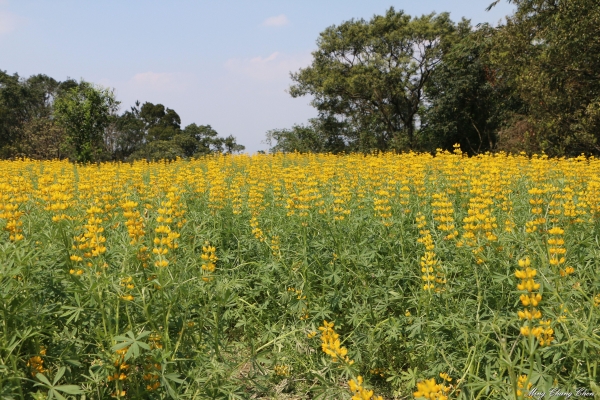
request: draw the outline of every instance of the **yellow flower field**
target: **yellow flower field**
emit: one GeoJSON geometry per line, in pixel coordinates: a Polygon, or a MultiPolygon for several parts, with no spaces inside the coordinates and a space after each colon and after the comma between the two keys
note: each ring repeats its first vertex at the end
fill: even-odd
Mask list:
{"type": "Polygon", "coordinates": [[[403,399],[502,399],[525,398],[532,389],[548,393],[551,389],[600,395],[600,160],[592,158],[550,159],[544,156],[489,154],[468,158],[457,148],[454,153],[420,154],[212,156],[194,160],[76,165],[63,161],[0,161],[0,397],[19,399],[66,398],[197,399],[244,398],[403,399]]]}

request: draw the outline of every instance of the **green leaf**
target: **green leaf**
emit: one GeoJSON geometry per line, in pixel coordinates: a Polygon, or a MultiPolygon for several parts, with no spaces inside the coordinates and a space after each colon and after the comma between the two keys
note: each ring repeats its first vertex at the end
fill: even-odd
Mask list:
{"type": "Polygon", "coordinates": [[[64,374],[66,370],[67,369],[63,366],[61,367],[60,367],[55,376],[53,381],[53,385],[56,385],[60,379],[61,379],[64,374]]]}
{"type": "Polygon", "coordinates": [[[176,373],[168,373],[170,374],[165,374],[163,375],[165,379],[181,384],[185,382],[185,380],[179,378],[180,375],[176,373]]]}
{"type": "Polygon", "coordinates": [[[85,392],[78,386],[76,385],[58,385],[60,386],[55,386],[54,389],[60,391],[64,393],[75,395],[76,394],[81,394],[85,392]]]}
{"type": "MultiPolygon", "coordinates": [[[[36,376],[36,378],[49,387],[52,387],[52,385],[48,379],[42,374],[41,373],[37,373],[36,376]]],[[[37,385],[39,385],[38,383],[37,385]]]]}
{"type": "Polygon", "coordinates": [[[124,360],[128,360],[132,357],[137,358],[140,353],[140,347],[146,350],[150,350],[150,347],[147,343],[140,341],[152,332],[144,331],[136,337],[132,331],[128,331],[124,336],[115,336],[114,339],[121,342],[111,347],[112,351],[122,350],[120,349],[129,348],[124,357],[124,360]]]}
{"type": "Polygon", "coordinates": [[[52,388],[49,392],[49,399],[52,399],[54,395],[59,400],[65,400],[67,399],[63,396],[57,391],[52,388]]]}

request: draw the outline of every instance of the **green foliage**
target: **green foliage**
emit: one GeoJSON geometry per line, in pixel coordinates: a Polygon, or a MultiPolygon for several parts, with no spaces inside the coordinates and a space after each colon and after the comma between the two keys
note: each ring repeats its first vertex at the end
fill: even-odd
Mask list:
{"type": "Polygon", "coordinates": [[[22,128],[20,141],[18,147],[19,155],[34,159],[42,160],[47,159],[61,159],[73,153],[72,152],[65,140],[65,130],[55,122],[52,118],[35,118],[25,123],[22,128]]]}
{"type": "Polygon", "coordinates": [[[219,137],[217,132],[209,125],[197,125],[194,123],[185,127],[182,133],[182,136],[179,141],[187,140],[188,145],[185,148],[187,157],[205,155],[217,152],[223,152],[223,139],[219,137]]]}
{"type": "Polygon", "coordinates": [[[114,151],[114,159],[126,159],[133,153],[141,148],[146,138],[146,124],[140,117],[139,102],[136,102],[136,105],[129,110],[126,111],[116,119],[116,130],[118,133],[116,140],[116,145],[114,151]]]}
{"type": "Polygon", "coordinates": [[[186,156],[185,151],[180,147],[176,141],[156,140],[145,145],[140,149],[132,153],[129,159],[132,160],[138,160],[142,159],[152,161],[156,161],[162,159],[169,160],[173,160],[177,158],[182,158],[186,156]]]}
{"type": "Polygon", "coordinates": [[[244,146],[238,144],[233,136],[225,138],[219,137],[217,132],[209,125],[198,125],[194,123],[187,126],[182,130],[180,126],[181,121],[177,113],[173,110],[165,107],[161,104],[144,103],[140,109],[138,101],[135,107],[118,118],[117,129],[120,134],[118,141],[122,156],[130,160],[142,159],[153,160],[197,157],[213,153],[236,153],[244,150],[244,146]]]}
{"type": "Polygon", "coordinates": [[[301,156],[291,154],[248,157],[213,156],[170,163],[119,163],[87,166],[53,163],[2,164],[18,173],[11,182],[28,181],[38,186],[24,187],[23,241],[10,242],[6,231],[0,234],[0,393],[3,398],[45,398],[83,391],[88,398],[108,398],[119,390],[132,399],[303,398],[348,398],[347,379],[360,373],[371,388],[386,398],[410,398],[418,382],[447,372],[462,391],[452,393],[456,399],[515,399],[513,386],[524,373],[539,389],[584,387],[597,391],[600,338],[600,262],[597,190],[587,183],[597,182],[598,161],[581,159],[568,161],[486,156],[466,158],[459,155],[301,156]],[[532,219],[529,189],[547,185],[557,190],[543,195],[545,208],[554,194],[567,195],[570,189],[584,193],[573,198],[578,218],[557,214],[558,225],[563,226],[568,263],[577,270],[565,278],[548,262],[549,219],[535,232],[525,232],[526,223],[532,219]],[[517,259],[529,255],[541,286],[543,317],[552,320],[556,341],[543,349],[520,334],[517,259]],[[488,192],[497,237],[492,243],[479,236],[477,245],[457,244],[467,234],[461,221],[471,214],[472,199],[488,192]],[[170,224],[179,235],[178,246],[168,250],[169,266],[162,268],[153,266],[156,230],[167,203],[184,209],[186,222],[170,224]],[[94,206],[103,210],[98,216],[107,252],[80,262],[70,259],[90,218],[87,210],[94,206]],[[336,329],[355,364],[332,363],[321,351],[319,336],[307,337],[326,320],[335,321],[336,329]],[[425,250],[419,240],[428,229],[447,281],[436,291],[423,291],[421,260],[425,250]],[[446,192],[461,237],[448,240],[438,224],[434,195],[446,192]],[[66,219],[53,222],[52,198],[43,199],[51,185],[71,197],[66,219]],[[146,235],[132,244],[123,198],[135,202],[146,235]],[[391,224],[386,224],[373,209],[383,188],[390,192],[391,224]],[[214,273],[207,280],[202,266],[205,241],[215,246],[218,259],[214,273]],[[301,193],[318,195],[313,203],[309,198],[291,215],[288,201],[304,197],[301,193]],[[332,219],[337,206],[352,211],[342,220],[332,219]],[[541,164],[549,167],[542,184],[537,170],[541,164]],[[34,356],[43,358],[42,372],[35,370],[34,356]],[[277,375],[275,366],[288,366],[290,373],[277,375]],[[517,224],[511,233],[503,228],[508,219],[517,224]],[[423,227],[414,221],[419,214],[427,216],[423,227]],[[460,189],[462,185],[477,185],[471,193],[460,189]],[[405,202],[392,193],[410,193],[405,202]],[[236,205],[235,191],[242,194],[242,205],[236,205]],[[146,389],[153,382],[161,383],[155,391],[146,389]]]}
{"type": "MultiPolygon", "coordinates": [[[[44,150],[35,147],[56,140],[60,140],[63,135],[57,132],[57,128],[52,119],[52,106],[54,98],[78,84],[71,80],[59,82],[45,75],[34,75],[27,79],[22,79],[16,74],[10,75],[0,70],[0,158],[28,155],[38,158],[44,150]],[[42,126],[48,127],[52,131],[47,135],[42,126]]],[[[56,148],[61,143],[53,143],[53,147],[48,149],[49,154],[56,154],[56,148]]]]}
{"type": "Polygon", "coordinates": [[[269,146],[271,146],[269,150],[272,153],[282,152],[287,153],[293,152],[308,153],[312,152],[316,153],[323,152],[322,140],[310,126],[303,126],[295,125],[290,129],[279,129],[271,130],[266,133],[266,141],[269,146]]]}
{"type": "Polygon", "coordinates": [[[111,90],[95,86],[87,82],[82,81],[79,86],[71,89],[57,98],[54,105],[54,114],[57,121],[65,130],[67,143],[73,147],[75,161],[86,162],[98,160],[104,151],[103,140],[104,129],[109,125],[111,113],[115,112],[118,105],[111,90]]]}
{"type": "Polygon", "coordinates": [[[82,162],[93,161],[139,159],[174,159],[178,157],[195,157],[217,152],[236,153],[244,150],[244,146],[238,144],[233,136],[223,138],[209,125],[190,124],[182,131],[180,117],[175,111],[160,104],[144,103],[141,107],[139,102],[121,115],[116,113],[119,102],[115,99],[112,91],[84,82],[79,83],[70,79],[60,82],[44,75],[36,75],[26,79],[0,71],[0,158],[25,157],[36,159],[69,159],[82,162]]]}
{"type": "Polygon", "coordinates": [[[290,129],[277,129],[267,132],[266,137],[266,143],[271,146],[269,151],[273,153],[280,152],[288,153],[293,152],[308,153],[310,152],[315,153],[328,152],[336,154],[345,151],[351,151],[353,143],[345,144],[343,132],[346,125],[338,122],[332,118],[325,120],[320,118],[310,119],[309,125],[295,125],[290,129]]]}
{"type": "Polygon", "coordinates": [[[140,144],[138,149],[131,154],[127,159],[134,160],[143,159],[155,161],[162,159],[172,160],[178,157],[183,158],[199,157],[208,154],[225,152],[230,154],[239,152],[244,150],[244,146],[238,144],[233,136],[229,136],[225,138],[219,137],[217,132],[209,125],[199,126],[194,123],[187,126],[182,130],[171,127],[162,130],[161,132],[170,132],[175,134],[168,140],[155,140],[149,135],[145,144],[140,144]]]}
{"type": "Polygon", "coordinates": [[[327,28],[317,40],[318,50],[314,52],[312,65],[291,75],[296,84],[290,88],[290,94],[294,97],[310,94],[314,97],[312,103],[323,119],[332,118],[345,123],[346,129],[341,132],[346,142],[353,142],[360,151],[415,148],[416,144],[416,128],[425,85],[447,46],[455,28],[447,13],[426,15],[413,18],[391,7],[384,16],[374,16],[370,21],[352,20],[327,28]]]}
{"type": "Polygon", "coordinates": [[[498,133],[513,112],[518,112],[520,103],[497,75],[502,73],[490,63],[490,53],[498,32],[488,25],[479,26],[475,29],[464,19],[458,26],[457,34],[450,50],[445,53],[440,64],[436,67],[426,87],[425,93],[428,104],[424,113],[422,127],[424,142],[431,151],[437,148],[450,149],[456,142],[473,155],[498,148],[498,133]]]}
{"type": "Polygon", "coordinates": [[[139,114],[139,118],[145,123],[146,135],[146,139],[150,142],[158,140],[162,140],[164,141],[171,140],[180,130],[181,119],[177,113],[173,110],[165,107],[161,104],[154,104],[147,102],[142,105],[139,114]]]}
{"type": "Polygon", "coordinates": [[[226,154],[234,154],[243,151],[246,147],[237,143],[235,138],[233,135],[229,135],[222,140],[224,150],[226,154]]]}
{"type": "Polygon", "coordinates": [[[574,155],[582,153],[600,153],[600,123],[600,53],[600,8],[596,0],[516,0],[517,11],[499,31],[494,53],[494,62],[504,72],[502,77],[523,100],[528,110],[519,119],[527,123],[527,133],[542,151],[555,155],[574,155]]]}
{"type": "Polygon", "coordinates": [[[72,395],[81,394],[85,393],[76,385],[57,385],[57,384],[63,376],[67,368],[63,366],[64,367],[60,367],[55,376],[51,384],[47,377],[40,373],[36,373],[36,377],[40,382],[36,383],[35,386],[39,386],[43,388],[48,391],[47,399],[51,400],[56,397],[59,400],[67,400],[62,394],[68,394],[72,395]]]}
{"type": "Polygon", "coordinates": [[[17,139],[19,126],[23,123],[24,117],[22,110],[24,110],[23,100],[24,94],[24,90],[19,84],[19,79],[18,75],[9,75],[0,70],[0,150],[3,154],[0,154],[3,158],[10,155],[10,150],[8,147],[17,139]]]}
{"type": "Polygon", "coordinates": [[[328,28],[320,34],[311,65],[291,75],[295,83],[289,90],[293,97],[310,94],[321,121],[336,120],[323,131],[316,129],[312,134],[303,127],[269,131],[267,141],[281,141],[273,149],[311,151],[330,151],[324,138],[340,137],[347,151],[418,149],[432,151],[436,148],[450,150],[453,143],[459,143],[472,154],[488,151],[541,152],[556,155],[600,154],[600,29],[600,8],[596,0],[508,0],[517,6],[515,14],[509,17],[506,24],[495,28],[485,25],[473,29],[466,21],[454,26],[446,14],[430,15],[414,18],[392,8],[385,15],[373,17],[369,22],[352,20],[328,28]]]}

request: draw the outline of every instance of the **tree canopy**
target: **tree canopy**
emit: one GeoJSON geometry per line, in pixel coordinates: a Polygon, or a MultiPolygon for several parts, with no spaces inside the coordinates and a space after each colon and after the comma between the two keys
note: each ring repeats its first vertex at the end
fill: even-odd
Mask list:
{"type": "Polygon", "coordinates": [[[506,84],[496,79],[498,71],[490,62],[490,51],[495,40],[496,30],[486,23],[475,29],[464,19],[458,25],[454,43],[444,56],[442,61],[433,72],[425,90],[426,103],[423,113],[422,127],[423,144],[431,148],[451,149],[456,142],[466,151],[475,154],[498,149],[498,132],[503,126],[503,121],[514,111],[519,111],[522,104],[519,98],[515,98],[506,84]]]}
{"type": "Polygon", "coordinates": [[[93,86],[86,82],[82,82],[77,86],[72,88],[57,98],[54,104],[54,115],[57,121],[65,130],[67,144],[73,148],[75,159],[81,162],[96,160],[103,149],[103,135],[110,122],[110,115],[116,111],[118,104],[111,90],[93,86]]]}
{"type": "Polygon", "coordinates": [[[503,78],[521,98],[527,107],[520,119],[529,126],[529,134],[533,136],[538,147],[550,154],[561,155],[588,153],[600,154],[600,3],[595,0],[512,0],[517,6],[517,11],[498,32],[493,62],[503,71],[503,78]]]}
{"type": "Polygon", "coordinates": [[[233,136],[222,137],[209,125],[191,124],[182,129],[180,117],[176,111],[160,104],[138,102],[128,110],[119,115],[117,101],[112,90],[83,81],[79,82],[69,79],[61,82],[45,75],[35,75],[25,79],[16,74],[12,75],[0,70],[0,158],[28,157],[36,159],[68,158],[79,162],[145,159],[152,160],[196,157],[213,153],[233,153],[245,150],[243,145],[238,144],[233,136]]]}
{"type": "Polygon", "coordinates": [[[331,142],[343,145],[340,151],[407,150],[434,151],[438,148],[450,150],[455,142],[472,155],[492,151],[534,152],[543,151],[550,155],[600,154],[600,3],[596,0],[507,0],[516,5],[516,11],[506,19],[506,24],[495,27],[485,24],[473,27],[467,19],[454,24],[446,13],[412,17],[393,8],[368,20],[351,20],[325,29],[319,36],[311,65],[292,73],[291,97],[310,95],[319,116],[305,125],[297,125],[289,129],[277,129],[267,132],[267,142],[271,143],[271,151],[332,151],[331,142]]]}
{"type": "Polygon", "coordinates": [[[295,83],[289,90],[293,97],[309,94],[315,98],[312,102],[323,119],[333,118],[344,123],[345,132],[344,139],[350,148],[359,150],[372,149],[382,150],[412,148],[416,145],[416,125],[423,97],[423,90],[435,67],[440,61],[449,36],[455,31],[447,13],[426,15],[414,18],[391,7],[385,15],[373,17],[370,21],[352,20],[327,28],[317,40],[318,50],[313,53],[313,63],[309,66],[291,75],[295,83]]]}

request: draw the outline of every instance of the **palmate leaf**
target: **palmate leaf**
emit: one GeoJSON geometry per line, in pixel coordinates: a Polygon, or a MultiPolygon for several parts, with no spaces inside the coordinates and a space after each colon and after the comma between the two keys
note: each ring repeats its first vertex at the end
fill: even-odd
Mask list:
{"type": "Polygon", "coordinates": [[[65,393],[74,395],[83,393],[79,386],[75,385],[59,385],[54,387],[55,390],[65,393]]]}
{"type": "MultiPolygon", "coordinates": [[[[52,385],[48,379],[42,374],[41,373],[37,373],[36,376],[43,384],[49,386],[47,387],[51,387],[52,385]]],[[[37,386],[41,386],[38,382],[36,385],[37,386]]]]}
{"type": "Polygon", "coordinates": [[[41,386],[45,387],[48,391],[48,399],[52,399],[55,397],[60,400],[66,400],[64,396],[60,394],[60,392],[72,395],[75,395],[84,393],[79,386],[75,385],[56,385],[63,376],[66,370],[66,367],[60,367],[55,376],[52,384],[45,375],[37,372],[36,377],[41,383],[36,383],[35,386],[41,386]]]}
{"type": "Polygon", "coordinates": [[[65,310],[60,316],[63,317],[69,316],[66,322],[67,325],[73,321],[77,322],[81,313],[85,311],[85,308],[81,304],[79,293],[75,293],[74,298],[78,306],[71,306],[63,305],[61,308],[65,310]]]}
{"type": "Polygon", "coordinates": [[[118,336],[114,337],[114,341],[118,341],[122,342],[112,346],[111,350],[114,351],[120,350],[125,348],[129,348],[124,357],[125,361],[133,356],[135,358],[139,356],[140,352],[140,348],[150,350],[150,347],[147,343],[140,341],[151,333],[150,331],[142,331],[136,338],[132,330],[125,333],[126,336],[118,336]]]}
{"type": "Polygon", "coordinates": [[[52,384],[53,386],[57,384],[64,374],[66,369],[65,367],[60,367],[55,376],[52,384]]]}
{"type": "Polygon", "coordinates": [[[168,392],[171,397],[175,399],[179,397],[178,396],[176,392],[170,384],[169,381],[171,381],[175,383],[180,384],[184,383],[184,380],[180,379],[179,377],[180,375],[176,373],[167,373],[162,375],[161,380],[163,387],[166,387],[168,392]]]}

